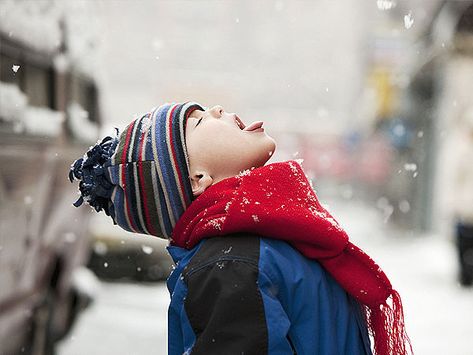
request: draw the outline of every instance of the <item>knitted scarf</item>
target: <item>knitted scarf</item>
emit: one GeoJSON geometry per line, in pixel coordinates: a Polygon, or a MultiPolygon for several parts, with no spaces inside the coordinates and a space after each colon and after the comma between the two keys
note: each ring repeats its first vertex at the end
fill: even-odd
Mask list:
{"type": "Polygon", "coordinates": [[[172,233],[171,245],[189,249],[193,247],[202,239],[241,232],[246,232],[289,242],[295,248],[305,256],[318,261],[351,296],[358,300],[362,307],[369,332],[374,341],[374,352],[379,355],[406,354],[413,349],[408,336],[405,331],[401,299],[382,270],[367,254],[350,242],[347,234],[333,217],[319,202],[300,164],[294,160],[269,164],[255,169],[242,171],[239,175],[222,180],[211,186],[202,194],[198,196],[179,219],[172,233]]]}

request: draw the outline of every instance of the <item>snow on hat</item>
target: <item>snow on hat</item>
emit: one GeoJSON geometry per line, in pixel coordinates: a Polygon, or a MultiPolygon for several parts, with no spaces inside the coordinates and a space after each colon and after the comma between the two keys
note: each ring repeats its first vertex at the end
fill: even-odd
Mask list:
{"type": "Polygon", "coordinates": [[[193,200],[193,196],[189,176],[189,163],[185,139],[185,130],[188,117],[196,109],[204,110],[203,106],[195,102],[167,103],[156,108],[130,123],[118,137],[106,137],[99,143],[89,149],[84,157],[77,160],[72,164],[69,176],[70,180],[80,179],[79,188],[81,196],[74,205],[78,208],[84,200],[98,212],[102,210],[113,219],[116,224],[128,231],[152,235],[169,239],[177,221],[193,200]]]}

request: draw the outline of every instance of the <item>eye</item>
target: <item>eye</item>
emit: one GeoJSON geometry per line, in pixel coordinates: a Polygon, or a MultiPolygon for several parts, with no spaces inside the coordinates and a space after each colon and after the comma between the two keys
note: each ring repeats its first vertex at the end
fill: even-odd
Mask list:
{"type": "Polygon", "coordinates": [[[198,121],[196,125],[194,126],[197,127],[199,125],[203,118],[202,116],[198,121]]]}

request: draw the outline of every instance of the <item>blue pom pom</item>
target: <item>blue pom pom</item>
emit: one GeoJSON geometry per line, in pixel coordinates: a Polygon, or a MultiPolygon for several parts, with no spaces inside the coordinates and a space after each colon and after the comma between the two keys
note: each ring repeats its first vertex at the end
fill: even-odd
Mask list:
{"type": "Polygon", "coordinates": [[[73,182],[75,179],[80,180],[79,189],[81,196],[73,205],[78,208],[85,201],[98,212],[104,210],[106,214],[110,216],[110,212],[114,210],[111,197],[114,186],[110,180],[107,169],[110,164],[110,160],[115,151],[119,141],[117,137],[113,137],[107,136],[99,143],[90,148],[86,153],[83,158],[77,159],[71,166],[69,174],[70,181],[73,182]]]}

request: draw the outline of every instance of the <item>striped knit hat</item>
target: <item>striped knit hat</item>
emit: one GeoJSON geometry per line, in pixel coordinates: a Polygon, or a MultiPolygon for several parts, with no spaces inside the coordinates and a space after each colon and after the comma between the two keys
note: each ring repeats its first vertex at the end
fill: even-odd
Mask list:
{"type": "Polygon", "coordinates": [[[184,103],[166,103],[145,114],[128,125],[118,138],[106,137],[99,143],[90,149],[83,158],[76,160],[71,167],[70,178],[72,182],[74,178],[81,180],[78,187],[82,195],[74,205],[78,208],[84,199],[97,211],[104,210],[106,214],[111,216],[115,223],[128,231],[152,235],[169,239],[176,222],[191,203],[193,198],[189,175],[189,166],[185,138],[185,130],[188,117],[195,109],[206,110],[196,102],[186,102],[184,103]]]}

